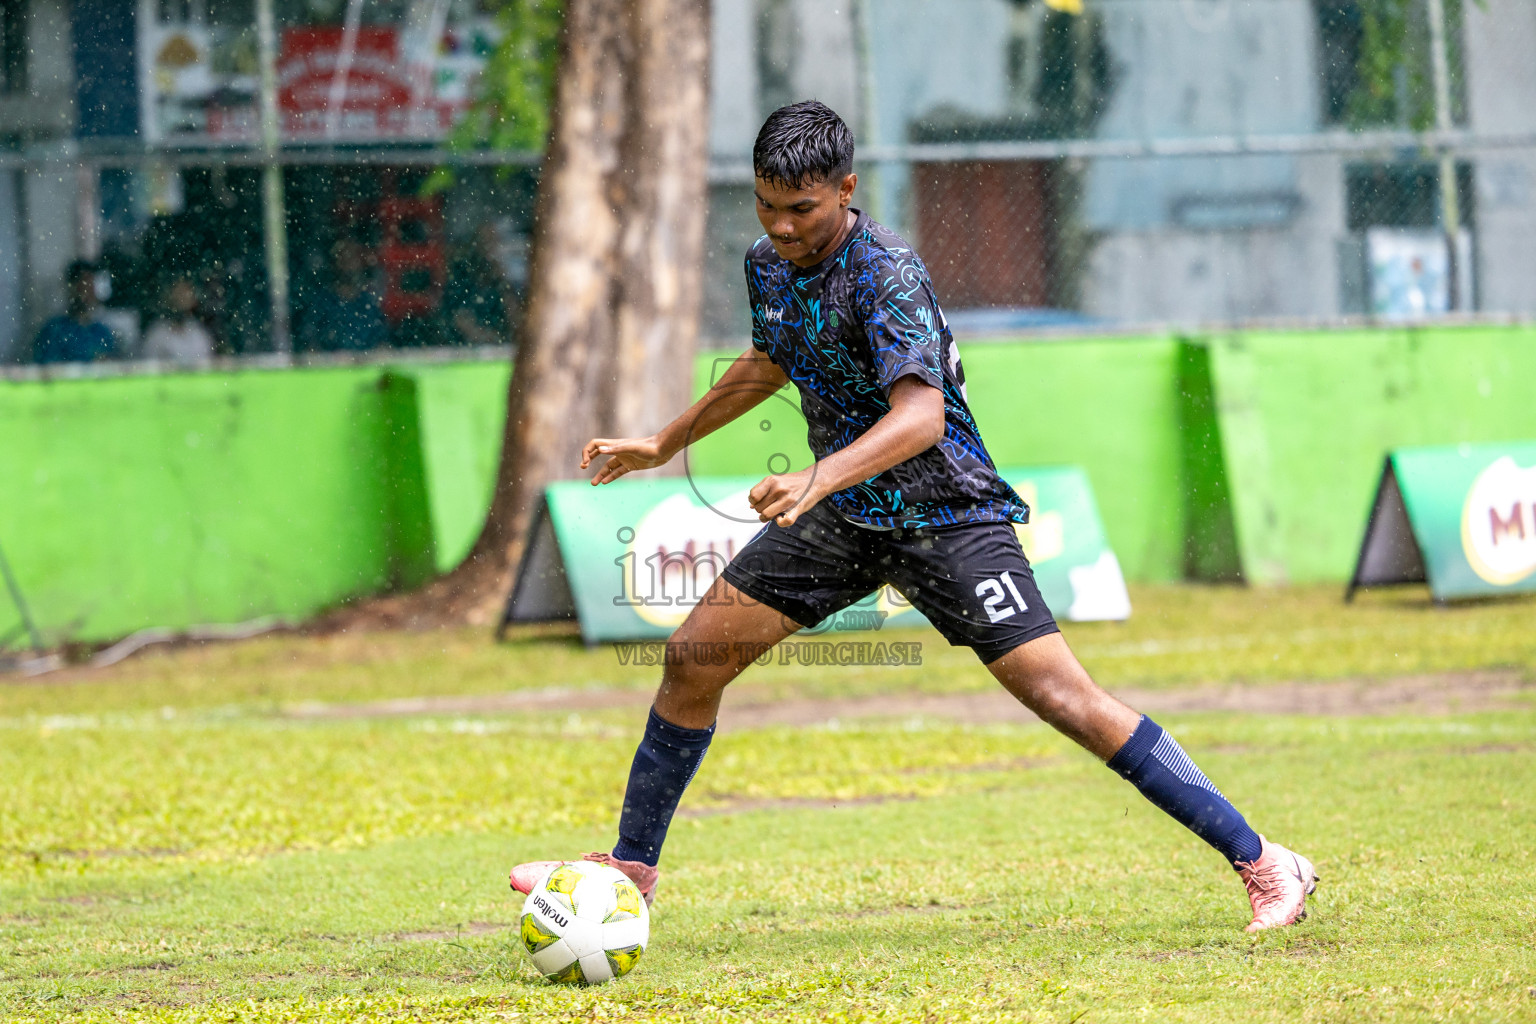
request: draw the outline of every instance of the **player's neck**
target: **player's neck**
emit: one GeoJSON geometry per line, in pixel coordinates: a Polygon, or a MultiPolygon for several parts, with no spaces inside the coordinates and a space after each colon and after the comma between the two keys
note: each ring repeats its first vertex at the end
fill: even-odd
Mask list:
{"type": "Polygon", "coordinates": [[[844,215],[838,231],[828,243],[806,255],[812,262],[791,261],[801,269],[811,269],[820,265],[837,252],[850,235],[858,218],[853,209],[849,208],[844,210],[844,215]]]}

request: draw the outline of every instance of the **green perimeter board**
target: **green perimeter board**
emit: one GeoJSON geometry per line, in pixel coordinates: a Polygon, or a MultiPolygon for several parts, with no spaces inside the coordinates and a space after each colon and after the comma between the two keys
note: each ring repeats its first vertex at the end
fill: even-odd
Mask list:
{"type": "Polygon", "coordinates": [[[1516,440],[1536,435],[1536,326],[1365,330],[1304,333],[1242,333],[1206,338],[1237,545],[1245,579],[1259,583],[1348,581],[1354,566],[1362,529],[1386,453],[1404,447],[1516,440]]]}
{"type": "Polygon", "coordinates": [[[1521,443],[1469,445],[1398,450],[1391,454],[1393,468],[1424,563],[1432,592],[1438,600],[1536,591],[1536,441],[1521,443]]]}
{"type": "MultiPolygon", "coordinates": [[[[402,364],[392,371],[378,366],[0,383],[0,539],[49,639],[107,639],[146,626],[181,626],[273,614],[296,615],[455,565],[481,527],[499,454],[509,365],[501,363],[402,364]]],[[[972,404],[990,449],[1001,464],[1082,464],[1101,504],[1106,532],[1131,580],[1228,575],[1237,562],[1250,581],[1347,580],[1381,460],[1394,447],[1536,437],[1536,328],[1473,328],[1233,335],[1180,343],[1170,338],[962,344],[972,404]]],[[[792,389],[689,452],[692,471],[701,475],[765,475],[774,453],[810,459],[792,389]]],[[[698,360],[701,391],[722,354],[707,353],[698,360]]],[[[0,636],[17,621],[7,598],[0,598],[0,636]]]]}
{"type": "MultiPolygon", "coordinates": [[[[967,397],[990,453],[998,465],[1078,465],[1087,473],[1100,508],[1110,547],[1117,553],[1126,577],[1138,581],[1173,581],[1185,575],[1185,454],[1181,448],[1180,343],[1172,336],[1037,341],[970,341],[959,344],[967,381],[967,397]]],[[[689,470],[699,475],[767,475],[770,456],[783,451],[795,469],[811,461],[796,393],[789,387],[747,416],[699,442],[689,454],[689,470]]],[[[707,353],[699,359],[696,391],[702,394],[739,352],[707,353]]]]}
{"type": "MultiPolygon", "coordinates": [[[[392,581],[399,524],[419,517],[419,510],[394,508],[390,410],[377,367],[219,373],[0,384],[0,541],[47,640],[111,638],[148,626],[240,621],[266,615],[303,616],[347,596],[377,591],[392,581]]],[[[0,597],[0,634],[18,620],[8,597],[0,597]]]]}
{"type": "MultiPolygon", "coordinates": [[[[1178,343],[1170,337],[1039,342],[985,341],[961,343],[969,400],[989,449],[999,465],[1073,464],[1084,467],[1093,486],[1108,537],[1128,579],[1169,582],[1184,575],[1184,514],[1178,343]]],[[[415,380],[436,567],[443,572],[457,564],[477,537],[491,495],[504,425],[509,362],[402,367],[398,372],[415,380]]],[[[679,470],[701,476],[767,475],[789,465],[797,470],[812,462],[797,394],[791,386],[764,401],[748,415],[695,444],[680,456],[679,470]]],[[[702,395],[740,353],[725,350],[700,353],[695,364],[696,393],[702,395]]]]}
{"type": "MultiPolygon", "coordinates": [[[[745,494],[760,476],[690,478],[633,478],[597,489],[584,482],[556,483],[546,490],[547,508],[584,639],[590,643],[614,640],[663,639],[670,635],[704,593],[713,577],[763,528],[746,503],[745,494]]],[[[1031,524],[1020,529],[1020,538],[1032,562],[1041,594],[1059,617],[1082,619],[1126,618],[1131,611],[1116,556],[1108,547],[1087,476],[1075,466],[1005,469],[1002,474],[1032,506],[1031,524]]],[[[898,594],[889,588],[820,624],[816,630],[852,631],[916,625],[925,620],[898,594]]],[[[994,602],[1002,612],[1010,599],[999,586],[994,602]]]]}
{"type": "Polygon", "coordinates": [[[432,568],[438,573],[450,571],[466,556],[480,532],[491,500],[503,440],[511,365],[510,359],[499,361],[404,365],[395,372],[414,381],[425,492],[430,516],[432,568]]]}

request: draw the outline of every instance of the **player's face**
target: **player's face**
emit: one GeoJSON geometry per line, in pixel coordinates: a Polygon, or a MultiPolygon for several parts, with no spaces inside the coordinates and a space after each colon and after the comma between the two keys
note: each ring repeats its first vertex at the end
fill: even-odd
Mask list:
{"type": "Polygon", "coordinates": [[[759,176],[756,180],[756,209],[758,218],[776,251],[783,258],[801,267],[816,265],[827,255],[842,230],[858,177],[850,173],[840,181],[826,180],[792,188],[766,181],[759,176]]]}

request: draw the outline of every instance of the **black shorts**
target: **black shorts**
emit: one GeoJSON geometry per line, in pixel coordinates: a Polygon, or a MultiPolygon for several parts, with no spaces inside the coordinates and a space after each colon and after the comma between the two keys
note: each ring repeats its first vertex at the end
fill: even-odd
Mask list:
{"type": "Polygon", "coordinates": [[[976,523],[924,529],[876,530],[849,523],[823,503],[813,508],[788,529],[771,522],[748,543],[722,572],[725,579],[748,596],[810,629],[889,583],[939,630],[951,645],[971,647],[983,663],[990,663],[1030,640],[1060,630],[1040,593],[1011,523],[976,523]]]}

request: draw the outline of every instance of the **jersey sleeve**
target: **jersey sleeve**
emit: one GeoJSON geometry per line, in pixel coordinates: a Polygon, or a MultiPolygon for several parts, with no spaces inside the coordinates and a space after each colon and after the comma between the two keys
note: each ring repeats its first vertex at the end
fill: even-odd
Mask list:
{"type": "Polygon", "coordinates": [[[861,308],[874,361],[877,383],[887,393],[898,379],[911,375],[941,389],[944,383],[942,318],[927,271],[919,259],[911,251],[886,251],[872,260],[859,277],[858,304],[861,308]]]}

